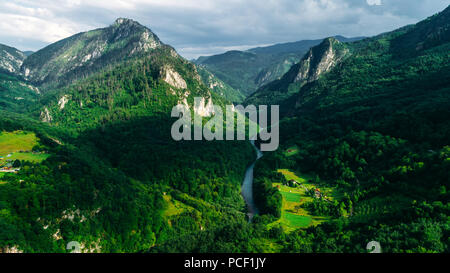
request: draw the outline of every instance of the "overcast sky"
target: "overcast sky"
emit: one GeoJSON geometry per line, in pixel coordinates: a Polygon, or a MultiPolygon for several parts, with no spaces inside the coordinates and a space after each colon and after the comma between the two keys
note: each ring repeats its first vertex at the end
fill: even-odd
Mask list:
{"type": "Polygon", "coordinates": [[[209,55],[233,49],[242,49],[269,44],[319,38],[336,35],[343,35],[348,37],[361,36],[369,36],[392,30],[405,25],[417,22],[444,9],[450,4],[450,0],[99,0],[62,0],[58,1],[40,0],[0,0],[0,43],[12,46],[22,50],[37,50],[51,43],[79,32],[110,25],[118,16],[133,19],[148,27],[159,36],[162,41],[175,47],[180,54],[189,59],[202,55],[209,55]]]}

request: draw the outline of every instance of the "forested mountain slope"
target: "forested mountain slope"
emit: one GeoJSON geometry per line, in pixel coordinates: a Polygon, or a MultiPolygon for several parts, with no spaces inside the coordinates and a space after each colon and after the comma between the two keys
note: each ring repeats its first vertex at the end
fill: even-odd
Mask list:
{"type": "MultiPolygon", "coordinates": [[[[450,8],[417,24],[343,46],[349,50],[345,57],[327,72],[322,74],[315,80],[298,85],[288,73],[279,81],[267,85],[260,94],[260,103],[268,103],[281,94],[280,102],[285,109],[280,130],[281,147],[278,151],[265,155],[255,167],[256,197],[266,214],[282,220],[276,226],[285,230],[286,213],[285,199],[271,189],[278,183],[289,185],[279,173],[288,170],[296,174],[308,184],[314,185],[316,197],[300,206],[313,218],[330,217],[322,224],[304,230],[290,233],[287,237],[278,239],[280,244],[287,243],[283,251],[356,252],[362,251],[366,243],[373,240],[380,242],[383,252],[449,252],[448,227],[450,174],[449,146],[450,132],[450,78],[448,30],[450,19],[450,8]]],[[[312,52],[320,50],[313,47],[312,52]]]]}
{"type": "MultiPolygon", "coordinates": [[[[241,99],[234,86],[213,72],[205,71],[179,56],[173,48],[162,43],[150,30],[131,20],[119,19],[109,27],[75,35],[44,48],[27,58],[21,68],[25,78],[7,72],[0,74],[0,166],[9,172],[0,174],[0,252],[66,252],[67,242],[79,241],[83,252],[364,252],[369,241],[379,241],[384,252],[449,252],[449,239],[450,129],[449,13],[448,9],[420,23],[374,37],[350,43],[328,38],[305,50],[292,66],[280,68],[282,77],[263,86],[247,99],[248,103],[281,105],[280,148],[274,152],[267,152],[255,165],[254,194],[260,213],[249,223],[240,189],[246,168],[255,158],[255,151],[247,141],[174,141],[170,134],[174,118],[170,117],[171,108],[179,102],[192,108],[194,96],[203,96],[207,105],[229,103],[219,89],[212,92],[211,87],[222,84],[227,90],[225,97],[241,99]]],[[[234,55],[243,63],[269,50],[273,56],[290,52],[290,45],[228,53],[217,57],[227,64],[234,55]]],[[[258,74],[242,65],[236,67],[242,78],[258,74]]]]}
{"type": "Polygon", "coordinates": [[[39,104],[40,90],[23,80],[21,77],[11,73],[5,72],[0,72],[0,110],[13,112],[18,113],[25,113],[28,115],[36,115],[40,110],[39,104]]]}
{"type": "MultiPolygon", "coordinates": [[[[236,221],[245,223],[244,202],[240,195],[240,184],[247,165],[254,157],[254,152],[249,143],[195,141],[175,142],[170,135],[172,124],[176,119],[170,117],[172,107],[180,103],[192,108],[194,96],[205,97],[205,103],[224,105],[227,101],[203,84],[195,66],[177,54],[174,49],[161,43],[148,29],[131,20],[119,19],[108,28],[75,35],[32,54],[22,68],[25,73],[25,80],[8,76],[4,80],[9,84],[0,123],[0,131],[5,131],[5,147],[12,147],[1,155],[1,164],[20,166],[15,172],[0,174],[0,252],[65,252],[68,241],[79,241],[83,252],[133,252],[142,251],[188,233],[211,229],[236,221]],[[28,99],[33,103],[33,111],[23,108],[20,115],[14,112],[20,105],[10,105],[8,99],[20,90],[18,86],[36,84],[42,92],[28,99]],[[31,152],[16,140],[25,136],[36,136],[37,143],[31,152]],[[7,155],[20,157],[26,155],[30,157],[39,157],[45,160],[9,162],[7,155]],[[39,115],[33,114],[37,107],[39,115]]],[[[204,115],[212,109],[206,108],[200,113],[204,115]]]]}

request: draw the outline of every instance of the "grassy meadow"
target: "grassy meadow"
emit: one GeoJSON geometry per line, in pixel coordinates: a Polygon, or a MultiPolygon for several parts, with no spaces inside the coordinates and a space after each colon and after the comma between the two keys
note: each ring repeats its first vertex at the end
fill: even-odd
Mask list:
{"type": "MultiPolygon", "coordinates": [[[[299,175],[287,169],[279,169],[278,172],[282,173],[288,181],[290,180],[294,180],[301,184],[296,187],[291,187],[277,183],[273,183],[274,187],[278,188],[282,196],[282,210],[280,219],[269,226],[281,225],[285,231],[289,232],[301,228],[306,228],[313,225],[316,225],[328,219],[328,217],[321,217],[310,215],[306,209],[302,207],[305,203],[312,202],[314,198],[307,194],[307,190],[314,189],[318,187],[318,186],[312,183],[312,178],[307,175],[299,175]]],[[[326,187],[320,187],[320,190],[332,200],[335,195],[333,189],[326,187]]]]}
{"type": "Polygon", "coordinates": [[[39,145],[39,140],[35,134],[33,133],[21,131],[16,131],[12,132],[0,132],[0,157],[4,157],[0,161],[0,165],[8,160],[13,160],[27,161],[35,163],[39,163],[48,158],[50,155],[43,153],[35,153],[31,152],[34,146],[39,145]]]}

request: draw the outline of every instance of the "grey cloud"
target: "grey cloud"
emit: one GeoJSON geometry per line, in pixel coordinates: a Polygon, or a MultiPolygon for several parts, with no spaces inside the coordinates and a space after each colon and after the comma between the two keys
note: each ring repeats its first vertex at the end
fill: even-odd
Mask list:
{"type": "Polygon", "coordinates": [[[137,0],[124,2],[115,0],[103,1],[63,0],[60,5],[55,5],[53,1],[0,1],[0,14],[36,17],[47,22],[42,28],[50,28],[46,37],[41,33],[33,36],[31,32],[16,30],[24,35],[8,35],[4,30],[11,29],[7,22],[0,23],[0,42],[23,49],[37,49],[47,42],[45,40],[55,39],[58,25],[61,29],[61,33],[74,33],[109,25],[118,17],[128,17],[136,20],[152,29],[164,42],[173,46],[187,58],[223,52],[228,49],[245,49],[250,47],[275,43],[320,38],[333,35],[356,36],[368,36],[392,30],[401,26],[419,21],[445,8],[448,4],[448,0],[381,0],[381,6],[369,6],[365,0],[230,0],[186,0],[182,1],[168,0],[137,0]]]}

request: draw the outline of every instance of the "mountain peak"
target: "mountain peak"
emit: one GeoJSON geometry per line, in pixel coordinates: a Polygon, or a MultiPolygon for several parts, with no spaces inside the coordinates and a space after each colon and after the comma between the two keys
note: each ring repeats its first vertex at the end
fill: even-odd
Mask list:
{"type": "Polygon", "coordinates": [[[50,82],[57,82],[62,85],[67,81],[72,81],[85,76],[95,71],[100,70],[108,64],[113,64],[148,53],[164,45],[155,34],[148,28],[131,19],[123,18],[117,18],[113,24],[107,27],[77,34],[50,45],[33,54],[25,60],[21,68],[25,78],[36,84],[41,85],[50,82]]]}
{"type": "Polygon", "coordinates": [[[339,43],[342,43],[335,37],[327,37],[329,38],[325,38],[322,42],[321,44],[324,45],[331,45],[339,43]]]}
{"type": "Polygon", "coordinates": [[[321,44],[310,49],[309,51],[295,68],[297,70],[296,75],[294,82],[309,82],[317,80],[322,74],[328,71],[338,63],[346,53],[347,51],[336,46],[342,44],[340,41],[333,37],[328,37],[323,40],[321,44]]]}
{"type": "Polygon", "coordinates": [[[119,24],[127,23],[133,21],[133,20],[126,18],[118,18],[115,20],[115,24],[121,25],[119,24]]]}
{"type": "Polygon", "coordinates": [[[140,23],[131,19],[127,18],[124,18],[120,17],[122,18],[117,18],[114,22],[112,26],[141,26],[143,27],[140,23]]]}

